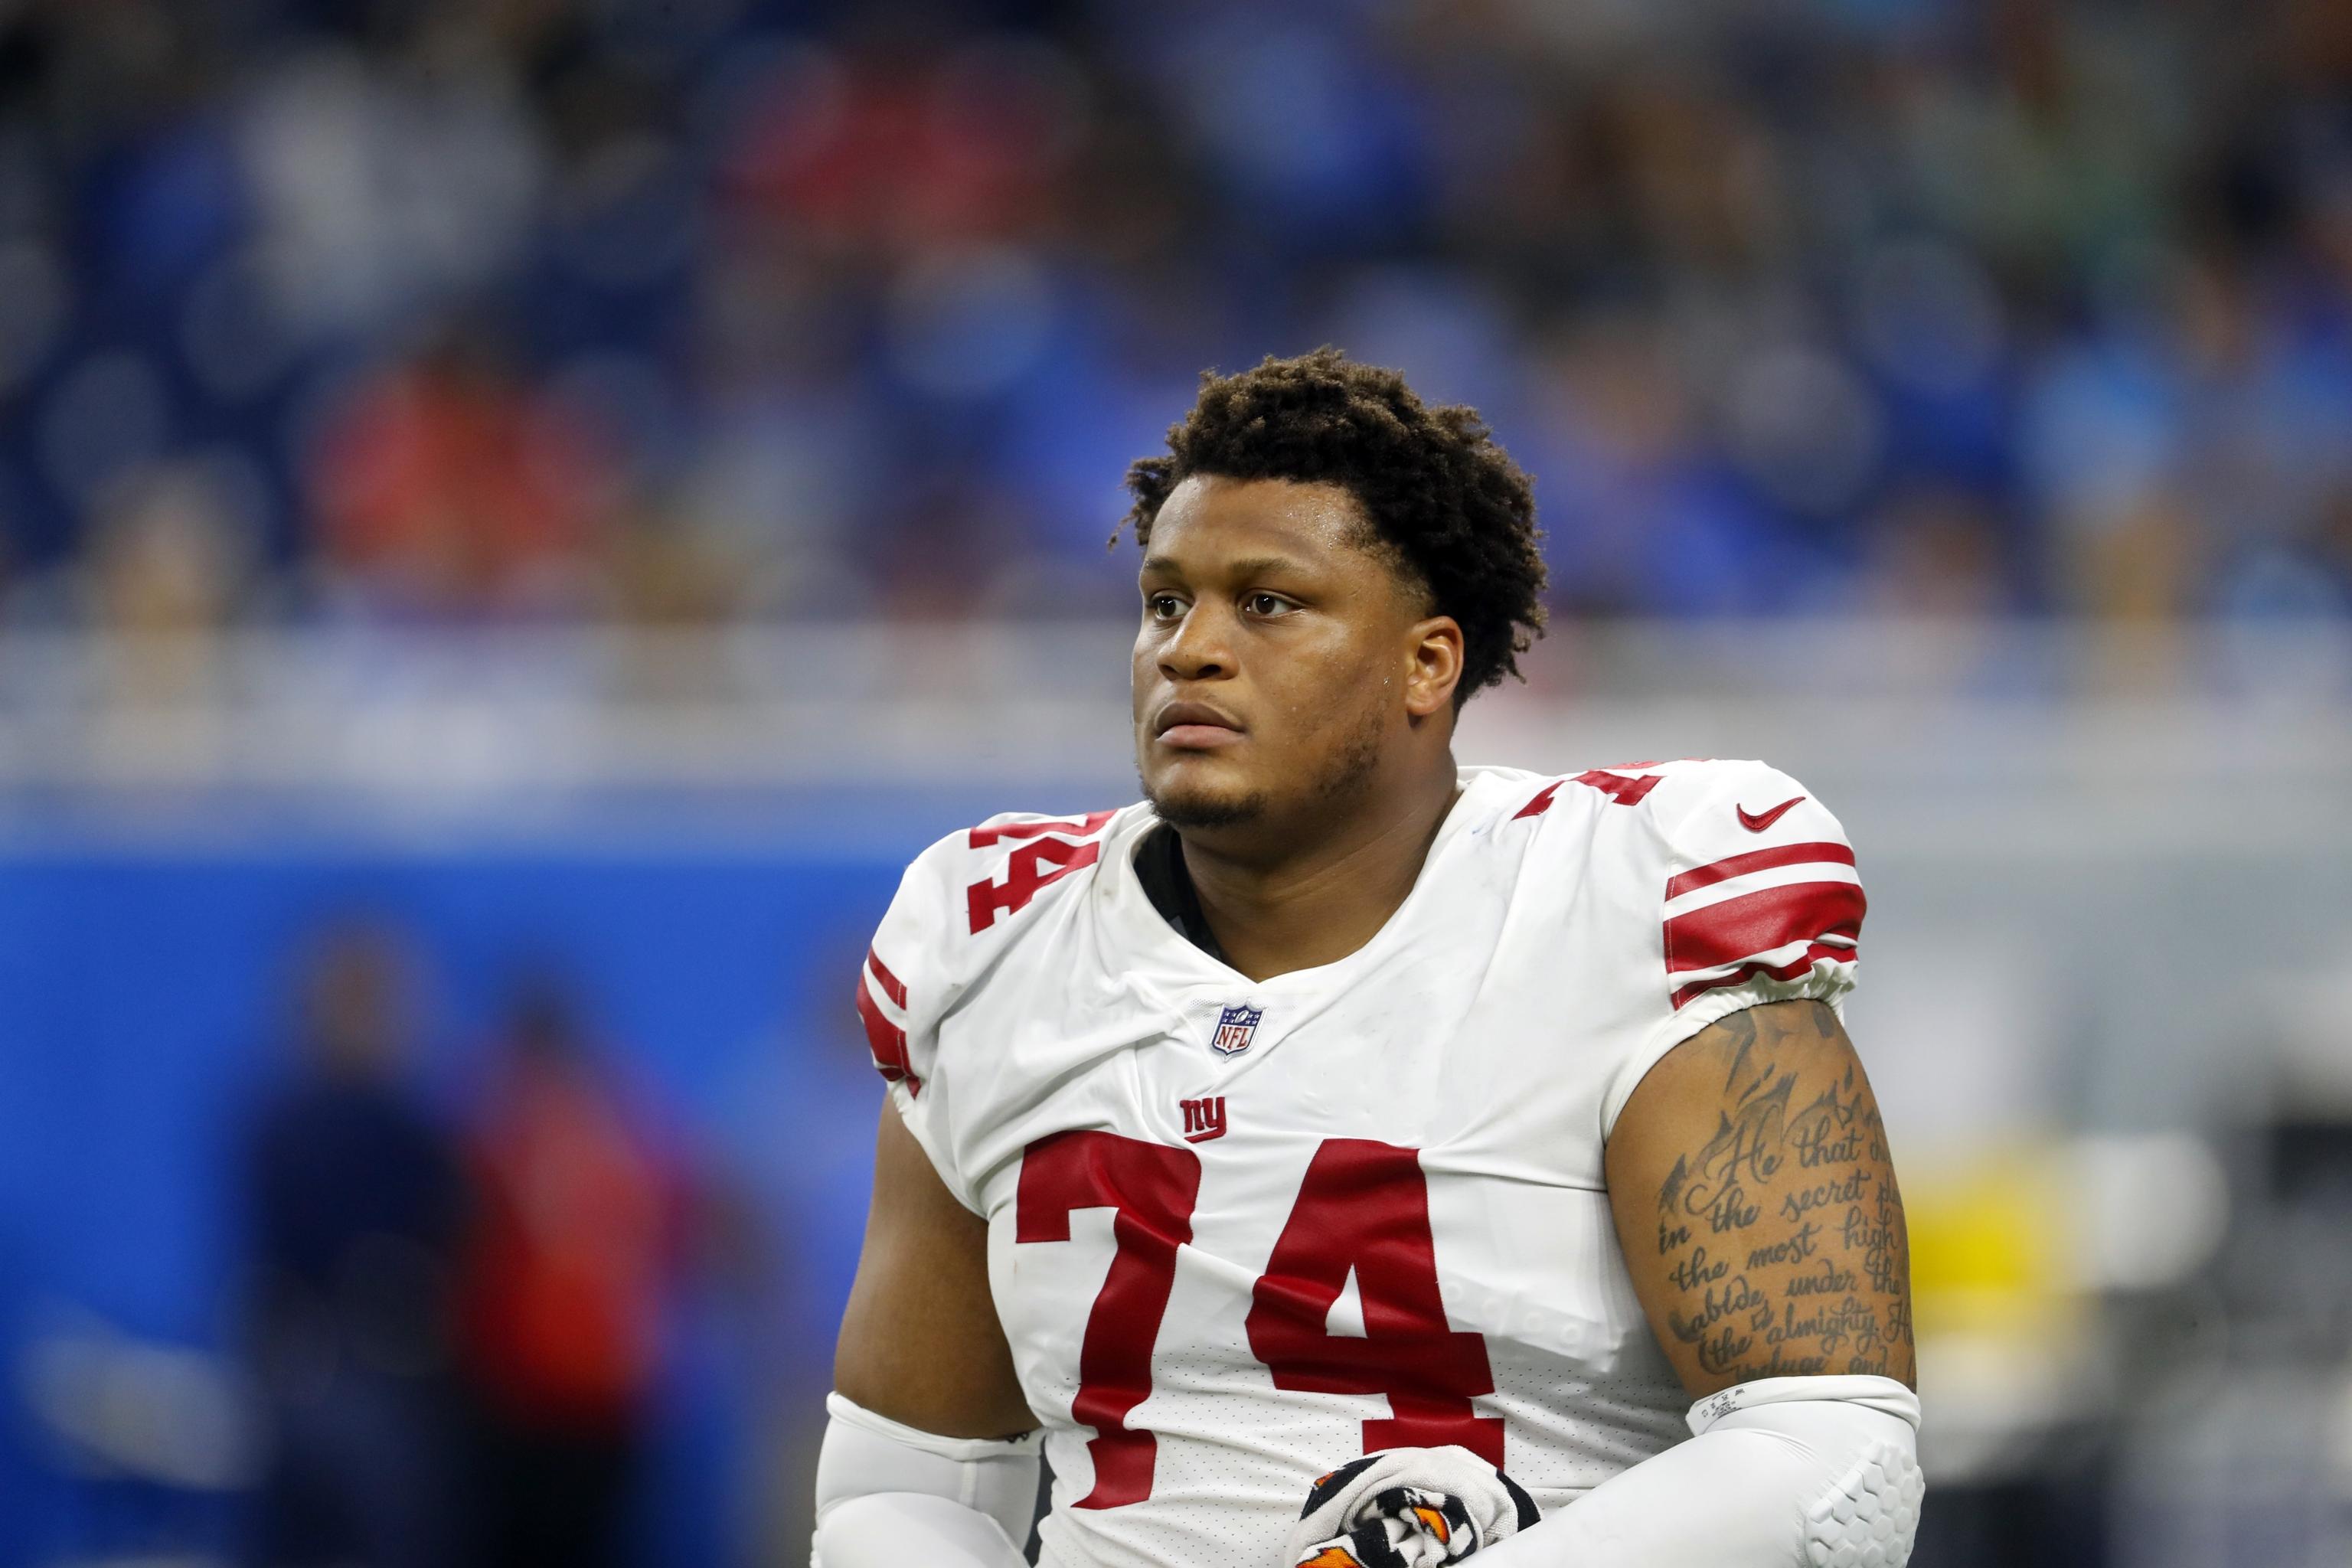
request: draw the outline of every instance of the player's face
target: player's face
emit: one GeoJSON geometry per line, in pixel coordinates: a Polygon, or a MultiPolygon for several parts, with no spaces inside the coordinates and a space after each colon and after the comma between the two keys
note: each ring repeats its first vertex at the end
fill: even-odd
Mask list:
{"type": "Polygon", "coordinates": [[[1301,809],[1344,804],[1364,793],[1409,735],[1423,734],[1442,751],[1450,730],[1452,688],[1459,668],[1460,630],[1449,617],[1428,616],[1425,594],[1377,551],[1354,498],[1338,486],[1194,476],[1175,488],[1155,520],[1139,582],[1143,614],[1133,658],[1133,697],[1139,765],[1146,793],[1164,817],[1180,827],[1209,829],[1296,819],[1301,809]]]}

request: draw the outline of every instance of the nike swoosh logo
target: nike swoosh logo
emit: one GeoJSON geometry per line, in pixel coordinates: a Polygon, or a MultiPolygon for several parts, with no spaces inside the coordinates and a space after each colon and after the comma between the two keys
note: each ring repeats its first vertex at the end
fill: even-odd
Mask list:
{"type": "Polygon", "coordinates": [[[1735,803],[1735,809],[1741,825],[1751,832],[1761,833],[1769,827],[1795,805],[1808,798],[1800,795],[1760,814],[1752,814],[1735,803]]]}

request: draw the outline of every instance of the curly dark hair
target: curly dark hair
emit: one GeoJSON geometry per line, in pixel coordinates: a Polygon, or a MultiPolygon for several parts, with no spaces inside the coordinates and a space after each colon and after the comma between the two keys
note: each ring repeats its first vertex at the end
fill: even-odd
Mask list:
{"type": "Polygon", "coordinates": [[[1269,358],[1232,376],[1204,372],[1196,405],[1168,434],[1168,453],[1134,461],[1125,479],[1134,503],[1120,524],[1148,547],[1153,522],[1175,486],[1192,475],[1332,483],[1348,490],[1363,509],[1381,552],[1426,590],[1434,611],[1455,618],[1464,634],[1464,670],[1454,696],[1456,709],[1478,690],[1519,673],[1517,658],[1544,629],[1547,570],[1538,552],[1531,480],[1497,444],[1475,408],[1425,405],[1393,370],[1356,363],[1328,346],[1289,359],[1269,358]]]}

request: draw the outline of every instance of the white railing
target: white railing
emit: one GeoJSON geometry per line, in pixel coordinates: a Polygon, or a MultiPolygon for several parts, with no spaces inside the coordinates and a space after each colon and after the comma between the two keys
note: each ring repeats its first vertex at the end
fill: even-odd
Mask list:
{"type": "MultiPolygon", "coordinates": [[[[1117,625],[916,627],[856,624],[663,634],[591,629],[478,632],[346,629],[140,640],[26,633],[0,638],[0,795],[263,790],[481,799],[603,791],[863,787],[900,784],[1128,787],[1127,628],[1117,625]]],[[[1977,809],[1996,795],[2100,797],[2104,831],[2129,829],[2141,811],[2222,841],[2339,830],[2352,775],[2352,632],[2123,634],[2065,626],[1788,623],[1564,627],[1528,659],[1533,680],[1482,698],[1466,713],[1461,754],[1552,770],[1644,755],[1765,755],[1805,776],[1951,811],[1956,789],[1977,809]],[[2183,802],[2225,790],[2259,809],[2182,814],[2183,802]]]]}

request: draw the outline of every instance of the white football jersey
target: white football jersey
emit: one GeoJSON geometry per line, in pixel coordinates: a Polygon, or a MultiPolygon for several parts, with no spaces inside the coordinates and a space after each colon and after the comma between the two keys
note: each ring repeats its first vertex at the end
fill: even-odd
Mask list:
{"type": "Polygon", "coordinates": [[[1864,897],[1843,830],[1801,784],[1758,762],[1686,761],[1618,766],[1564,778],[1470,766],[1410,896],[1366,946],[1337,963],[1253,982],[1184,938],[1150,902],[1133,858],[1157,820],[1148,805],[1067,817],[1008,815],[938,842],[911,865],[875,940],[856,995],[875,1058],[904,1118],[951,1193],[988,1221],[991,1288],[1029,1405],[1045,1428],[1055,1498],[1041,1534],[1047,1563],[1271,1568],[1316,1476],[1378,1447],[1461,1443],[1496,1460],[1549,1510],[1682,1438],[1688,1403],[1633,1293],[1603,1186],[1603,1140],[1642,1076],[1668,1048],[1735,1009],[1785,997],[1839,1001],[1853,984],[1864,897]]]}

